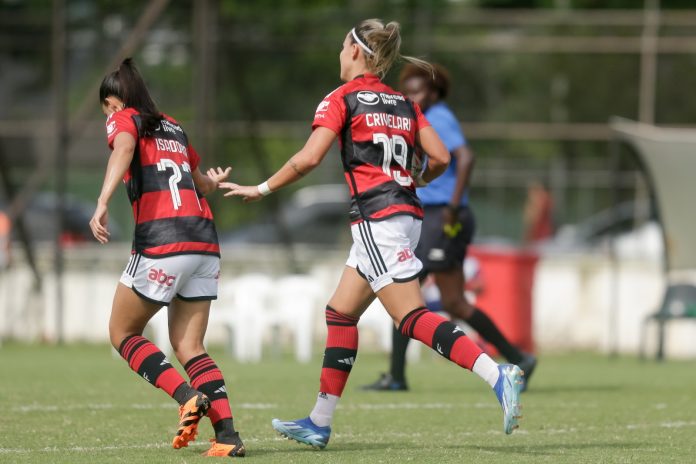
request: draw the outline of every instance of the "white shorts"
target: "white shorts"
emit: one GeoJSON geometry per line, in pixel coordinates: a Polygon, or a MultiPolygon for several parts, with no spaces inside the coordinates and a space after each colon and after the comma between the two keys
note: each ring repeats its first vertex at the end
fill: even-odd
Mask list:
{"type": "Polygon", "coordinates": [[[187,301],[206,300],[213,300],[217,298],[218,283],[220,268],[220,259],[216,256],[197,254],[184,254],[161,258],[148,258],[138,254],[132,254],[130,259],[119,281],[132,289],[142,298],[148,301],[167,306],[174,297],[187,301]]]}
{"type": "Polygon", "coordinates": [[[385,220],[376,222],[364,221],[351,226],[353,242],[346,265],[355,268],[369,283],[374,292],[393,282],[403,282],[412,280],[418,277],[423,267],[421,261],[416,257],[414,252],[419,240],[422,221],[411,216],[399,215],[385,220]]]}

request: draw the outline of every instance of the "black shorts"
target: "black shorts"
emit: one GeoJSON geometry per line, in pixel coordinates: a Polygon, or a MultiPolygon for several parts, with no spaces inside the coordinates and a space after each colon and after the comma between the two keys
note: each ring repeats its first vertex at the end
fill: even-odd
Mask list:
{"type": "Polygon", "coordinates": [[[468,247],[472,240],[475,229],[474,215],[468,207],[463,207],[459,210],[458,217],[462,227],[454,237],[449,237],[444,231],[444,211],[448,206],[424,206],[424,216],[419,243],[415,252],[417,257],[423,262],[423,276],[431,272],[447,271],[453,269],[462,267],[468,247]]]}

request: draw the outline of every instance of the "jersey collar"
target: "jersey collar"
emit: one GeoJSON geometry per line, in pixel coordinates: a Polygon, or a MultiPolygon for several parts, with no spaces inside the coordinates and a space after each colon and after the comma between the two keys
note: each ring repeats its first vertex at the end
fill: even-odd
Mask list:
{"type": "Polygon", "coordinates": [[[380,78],[376,75],[371,73],[366,73],[358,75],[352,80],[364,79],[369,80],[378,80],[379,82],[380,78]]]}

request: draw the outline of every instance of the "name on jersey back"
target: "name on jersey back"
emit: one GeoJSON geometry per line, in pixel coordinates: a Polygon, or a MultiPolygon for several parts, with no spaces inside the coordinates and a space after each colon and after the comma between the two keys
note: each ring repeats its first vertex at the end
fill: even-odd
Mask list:
{"type": "Polygon", "coordinates": [[[156,145],[157,149],[161,151],[165,151],[173,153],[180,153],[188,158],[187,147],[178,141],[158,138],[155,138],[156,145]]]}
{"type": "Polygon", "coordinates": [[[368,127],[387,127],[399,130],[410,131],[411,129],[413,120],[407,117],[403,117],[387,113],[365,113],[365,120],[368,127]]]}

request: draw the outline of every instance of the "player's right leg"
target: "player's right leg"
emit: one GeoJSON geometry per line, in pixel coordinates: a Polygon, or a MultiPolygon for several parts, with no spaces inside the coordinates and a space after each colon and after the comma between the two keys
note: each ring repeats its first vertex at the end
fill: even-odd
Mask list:
{"type": "Polygon", "coordinates": [[[358,338],[357,322],[362,314],[374,299],[374,295],[367,281],[359,275],[355,268],[346,266],[338,286],[326,309],[327,337],[326,346],[320,380],[320,388],[315,405],[308,417],[302,419],[286,421],[273,418],[272,425],[276,431],[287,438],[321,449],[327,445],[331,432],[331,424],[335,409],[344,389],[357,356],[358,338]]]}
{"type": "MultiPolygon", "coordinates": [[[[203,255],[183,255],[174,258],[186,272],[180,272],[180,280],[176,286],[176,297],[171,300],[168,313],[169,319],[169,338],[177,358],[184,367],[190,379],[191,385],[208,404],[207,414],[216,433],[211,447],[203,454],[210,456],[244,457],[246,449],[235,429],[226,386],[221,371],[205,350],[204,339],[208,323],[211,301],[217,298],[220,263],[218,257],[203,255]]],[[[173,447],[178,448],[183,447],[196,437],[199,421],[203,415],[195,402],[189,410],[186,404],[180,412],[180,422],[177,434],[173,440],[173,447]]]]}

